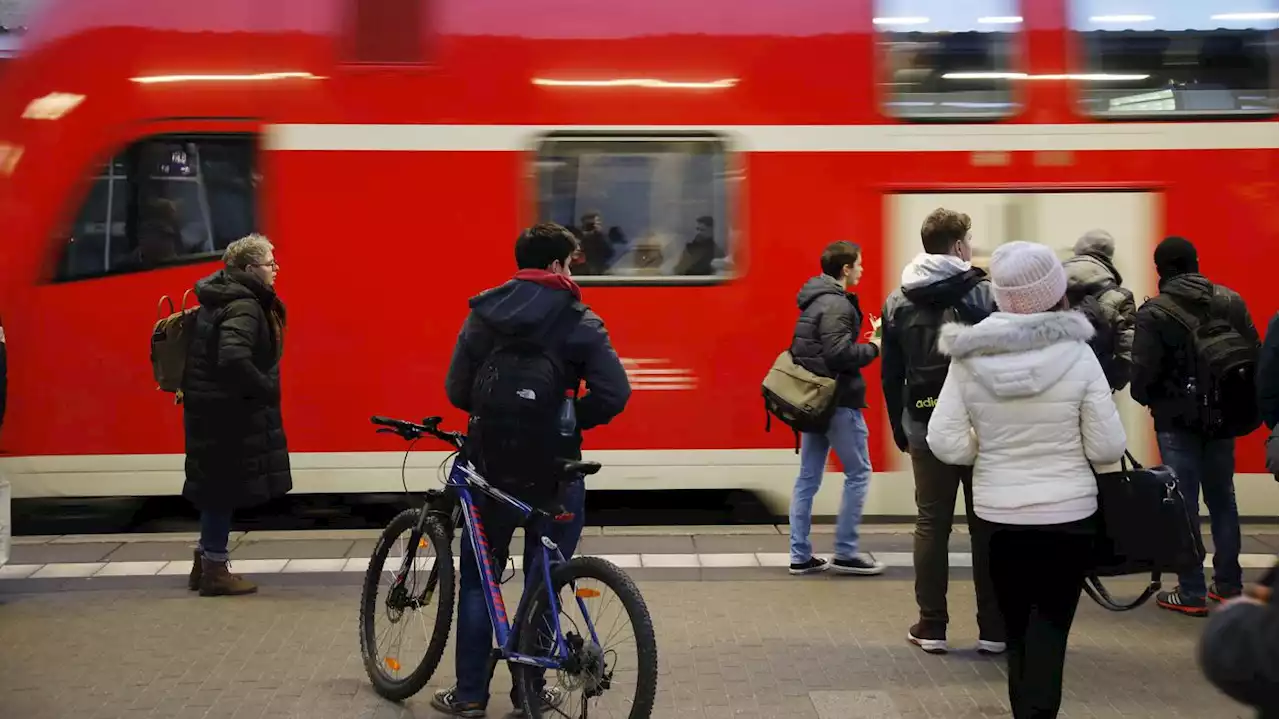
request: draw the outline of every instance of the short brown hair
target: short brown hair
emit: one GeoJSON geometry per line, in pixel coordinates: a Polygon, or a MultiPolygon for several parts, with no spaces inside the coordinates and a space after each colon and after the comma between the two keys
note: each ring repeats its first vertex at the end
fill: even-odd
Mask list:
{"type": "Polygon", "coordinates": [[[855,264],[860,256],[860,248],[857,244],[847,241],[836,241],[827,246],[821,256],[820,263],[823,273],[838,280],[845,266],[855,264]]]}
{"type": "Polygon", "coordinates": [[[921,228],[921,238],[923,247],[926,252],[932,254],[948,254],[955,243],[963,240],[971,229],[971,218],[966,214],[943,208],[937,208],[926,218],[921,228]]]}

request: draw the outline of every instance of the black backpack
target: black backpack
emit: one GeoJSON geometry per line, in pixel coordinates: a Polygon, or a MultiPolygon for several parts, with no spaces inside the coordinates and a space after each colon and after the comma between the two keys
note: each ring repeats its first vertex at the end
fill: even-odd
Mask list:
{"type": "Polygon", "coordinates": [[[1113,326],[1109,323],[1100,301],[1096,295],[1090,293],[1074,296],[1069,293],[1068,297],[1071,307],[1082,314],[1089,322],[1095,333],[1088,343],[1099,362],[1112,389],[1116,389],[1119,379],[1117,375],[1119,368],[1115,367],[1116,335],[1113,326]]]}
{"type": "Polygon", "coordinates": [[[557,417],[567,392],[576,390],[576,381],[562,352],[568,337],[578,324],[585,310],[581,304],[575,303],[565,309],[542,337],[503,335],[494,331],[494,346],[475,373],[471,390],[471,410],[465,456],[490,483],[534,503],[553,496],[558,484],[554,460],[575,457],[576,440],[560,436],[557,417]]]}
{"type": "Polygon", "coordinates": [[[904,407],[912,420],[927,424],[935,408],[950,365],[950,358],[938,351],[938,337],[941,326],[949,322],[961,322],[972,326],[984,319],[963,303],[968,291],[953,304],[945,307],[913,304],[906,313],[905,322],[901,322],[899,330],[903,352],[908,361],[905,386],[904,407]]]}
{"type": "Polygon", "coordinates": [[[1156,299],[1157,306],[1185,328],[1189,336],[1191,351],[1178,387],[1185,401],[1181,417],[1187,425],[1208,437],[1227,438],[1244,436],[1256,429],[1262,421],[1258,404],[1255,376],[1259,347],[1241,334],[1230,320],[1230,300],[1215,285],[1205,317],[1189,311],[1174,298],[1156,299]]]}

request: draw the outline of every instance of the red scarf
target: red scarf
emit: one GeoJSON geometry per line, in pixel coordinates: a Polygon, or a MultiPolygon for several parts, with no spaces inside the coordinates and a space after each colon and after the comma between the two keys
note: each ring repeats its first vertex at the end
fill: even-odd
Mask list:
{"type": "Polygon", "coordinates": [[[566,290],[572,293],[577,300],[581,300],[581,288],[568,277],[542,269],[521,269],[514,275],[514,279],[528,281],[554,289],[566,290]]]}

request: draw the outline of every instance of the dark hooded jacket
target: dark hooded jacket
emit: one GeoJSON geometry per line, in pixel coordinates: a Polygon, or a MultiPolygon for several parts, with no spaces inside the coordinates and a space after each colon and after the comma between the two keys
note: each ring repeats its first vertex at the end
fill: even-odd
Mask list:
{"type": "MultiPolygon", "coordinates": [[[[1187,402],[1184,389],[1193,366],[1191,338],[1185,326],[1161,307],[1166,303],[1175,302],[1200,317],[1207,316],[1215,285],[1199,273],[1186,273],[1161,281],[1159,295],[1145,302],[1137,311],[1133,347],[1133,362],[1130,389],[1133,399],[1150,410],[1156,431],[1196,431],[1184,420],[1187,402]]],[[[1243,298],[1229,288],[1218,286],[1219,291],[1227,298],[1227,316],[1232,326],[1247,340],[1259,346],[1259,337],[1243,298]]]]}
{"type": "Polygon", "coordinates": [[[956,261],[946,260],[944,256],[923,254],[916,257],[903,271],[903,284],[886,299],[883,309],[881,378],[887,412],[896,446],[902,451],[913,449],[928,451],[927,425],[912,418],[905,410],[908,374],[913,367],[917,367],[928,358],[913,356],[904,339],[904,329],[908,324],[911,314],[923,307],[941,311],[956,305],[961,319],[967,319],[969,324],[975,324],[996,310],[990,283],[983,271],[975,268],[965,269],[956,261]]]}
{"type": "Polygon", "coordinates": [[[824,274],[809,279],[798,292],[797,303],[801,313],[796,324],[790,349],[795,363],[820,376],[837,379],[837,402],[839,406],[860,409],[866,406],[866,388],[860,370],[878,357],[879,351],[875,345],[857,342],[863,318],[856,295],[849,294],[838,281],[824,274]]]}
{"type": "Polygon", "coordinates": [[[289,456],[282,422],[279,365],[283,350],[285,309],[273,290],[243,270],[223,269],[197,282],[194,289],[200,304],[184,375],[183,399],[186,446],[186,481],[182,492],[198,509],[230,510],[257,505],[286,494],[292,487],[289,456]]]}
{"type": "Polygon", "coordinates": [[[470,299],[471,312],[462,326],[445,381],[445,390],[450,403],[469,414],[474,375],[494,347],[496,331],[510,336],[541,337],[551,330],[555,320],[565,308],[576,303],[583,312],[579,323],[568,335],[562,355],[573,369],[577,379],[586,381],[587,394],[579,398],[576,408],[579,452],[570,458],[580,458],[581,432],[608,423],[623,410],[630,396],[631,388],[624,368],[612,346],[601,318],[580,302],[578,287],[561,276],[539,270],[523,270],[514,279],[470,299]]]}
{"type": "Polygon", "coordinates": [[[1268,325],[1258,363],[1256,380],[1259,404],[1263,420],[1268,428],[1275,429],[1280,418],[1280,337],[1278,337],[1280,315],[1273,315],[1268,325]]]}
{"type": "Polygon", "coordinates": [[[1121,286],[1122,278],[1110,258],[1098,253],[1086,253],[1068,259],[1063,263],[1068,279],[1067,295],[1073,309],[1080,309],[1085,297],[1092,296],[1097,302],[1100,313],[1098,330],[1108,332],[1108,341],[1095,345],[1095,353],[1099,346],[1107,348],[1106,356],[1098,356],[1112,390],[1119,391],[1128,385],[1130,371],[1136,309],[1132,293],[1121,286]]]}

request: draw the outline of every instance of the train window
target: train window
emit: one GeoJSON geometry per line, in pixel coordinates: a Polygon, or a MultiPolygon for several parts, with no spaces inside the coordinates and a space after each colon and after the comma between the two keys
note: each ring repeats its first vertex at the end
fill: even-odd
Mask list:
{"type": "Polygon", "coordinates": [[[131,146],[100,168],[68,234],[60,238],[66,243],[57,278],[71,280],[124,272],[146,270],[177,262],[217,257],[229,243],[257,229],[255,193],[257,178],[253,165],[253,144],[249,138],[189,138],[167,136],[149,138],[131,146]]]}
{"type": "Polygon", "coordinates": [[[1277,30],[1280,25],[1280,14],[1276,0],[1234,0],[1218,2],[1207,0],[1122,0],[1072,0],[1071,23],[1078,40],[1082,65],[1080,103],[1085,114],[1114,118],[1180,115],[1226,115],[1271,114],[1277,113],[1277,30]]]}
{"type": "Polygon", "coordinates": [[[964,4],[950,0],[875,0],[873,22],[879,36],[883,104],[887,115],[907,119],[962,119],[1002,118],[1014,114],[1018,107],[1012,84],[1022,76],[1017,70],[1016,45],[1021,24],[1017,0],[976,0],[964,4]]]}
{"type": "Polygon", "coordinates": [[[573,269],[575,276],[587,283],[641,281],[671,283],[712,281],[729,277],[732,269],[733,234],[727,224],[727,157],[721,140],[711,137],[552,137],[543,141],[537,151],[536,166],[539,217],[569,227],[581,241],[581,255],[573,269]]]}

